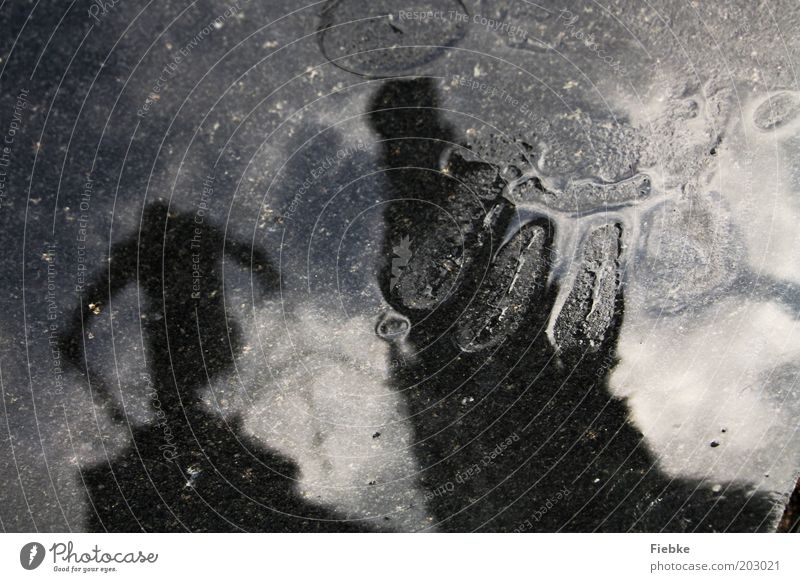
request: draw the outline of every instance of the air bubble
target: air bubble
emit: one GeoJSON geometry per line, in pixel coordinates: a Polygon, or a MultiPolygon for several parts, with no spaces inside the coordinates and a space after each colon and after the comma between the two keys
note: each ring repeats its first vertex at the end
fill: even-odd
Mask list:
{"type": "Polygon", "coordinates": [[[415,4],[412,11],[406,10],[406,5],[399,10],[397,4],[383,0],[337,0],[326,3],[321,15],[321,24],[319,28],[319,43],[324,56],[337,67],[359,75],[375,78],[393,77],[413,71],[441,56],[448,47],[453,46],[465,35],[468,23],[465,19],[450,18],[449,14],[467,14],[466,10],[459,0],[429,0],[415,4]]]}
{"type": "Polygon", "coordinates": [[[410,321],[405,317],[395,312],[388,312],[381,317],[376,326],[376,334],[381,338],[392,343],[405,337],[410,329],[410,321]]]}
{"type": "Polygon", "coordinates": [[[753,122],[756,127],[763,131],[772,131],[780,128],[794,121],[800,114],[800,94],[791,92],[781,92],[768,97],[755,111],[753,117],[753,122]]]}

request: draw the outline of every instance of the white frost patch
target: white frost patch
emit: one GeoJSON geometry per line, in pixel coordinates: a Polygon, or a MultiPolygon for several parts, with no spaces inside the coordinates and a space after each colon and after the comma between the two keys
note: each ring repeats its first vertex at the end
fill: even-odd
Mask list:
{"type": "MultiPolygon", "coordinates": [[[[678,193],[645,221],[636,263],[629,272],[626,290],[626,311],[617,353],[620,361],[609,379],[613,394],[627,398],[633,419],[663,467],[670,475],[748,482],[767,490],[786,492],[792,488],[800,462],[800,384],[800,291],[800,181],[797,168],[798,124],[793,118],[767,132],[755,126],[753,115],[769,96],[763,95],[742,109],[740,118],[730,123],[710,165],[687,160],[685,167],[693,170],[678,193]]],[[[696,144],[705,142],[698,133],[681,152],[681,140],[676,141],[669,160],[677,167],[682,157],[696,157],[696,144]]],[[[659,119],[676,117],[664,112],[659,119]]]]}
{"type": "Polygon", "coordinates": [[[718,302],[701,317],[690,315],[654,320],[625,326],[618,348],[621,360],[609,380],[616,396],[627,397],[633,420],[643,431],[647,441],[657,454],[663,469],[672,475],[723,480],[744,480],[768,486],[773,483],[791,482],[800,457],[798,450],[797,418],[800,411],[800,324],[784,309],[770,303],[729,298],[718,302]]]}
{"type": "Polygon", "coordinates": [[[392,360],[389,344],[375,335],[375,321],[364,316],[338,317],[315,307],[295,307],[292,313],[286,315],[278,302],[256,309],[254,319],[247,324],[244,353],[237,362],[238,374],[216,382],[206,397],[207,406],[224,414],[241,414],[245,433],[290,459],[300,468],[295,490],[310,501],[328,506],[347,518],[371,519],[375,529],[415,530],[428,525],[424,497],[415,484],[417,466],[410,449],[413,436],[401,396],[388,383],[390,369],[404,364],[401,359],[392,360]]]}

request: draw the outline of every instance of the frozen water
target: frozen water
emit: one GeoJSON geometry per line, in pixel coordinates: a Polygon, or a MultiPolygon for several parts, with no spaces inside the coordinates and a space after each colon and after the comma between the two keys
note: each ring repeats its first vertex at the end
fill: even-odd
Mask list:
{"type": "MultiPolygon", "coordinates": [[[[609,381],[614,394],[627,399],[633,417],[666,470],[675,475],[688,475],[715,480],[743,480],[770,491],[791,489],[800,460],[798,380],[800,349],[797,284],[800,271],[798,230],[800,185],[797,180],[798,129],[796,121],[796,93],[781,92],[774,94],[748,94],[740,114],[728,117],[718,145],[706,142],[715,152],[704,167],[694,165],[694,174],[664,177],[662,183],[683,183],[664,204],[651,210],[643,220],[643,236],[637,243],[637,260],[631,264],[625,292],[626,312],[616,353],[619,361],[609,381]]],[[[658,123],[675,115],[662,111],[651,111],[658,123]]],[[[686,143],[703,144],[703,134],[697,134],[686,143]]],[[[708,121],[708,114],[701,111],[697,119],[708,121]]],[[[681,156],[692,157],[692,147],[681,156]]]]}

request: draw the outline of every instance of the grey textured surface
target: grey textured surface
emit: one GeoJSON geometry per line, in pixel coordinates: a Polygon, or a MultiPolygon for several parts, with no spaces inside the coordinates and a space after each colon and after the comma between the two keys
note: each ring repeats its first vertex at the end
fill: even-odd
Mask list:
{"type": "Polygon", "coordinates": [[[570,494],[532,528],[543,531],[746,531],[774,529],[799,473],[800,252],[798,65],[800,10],[796,2],[613,2],[429,1],[407,6],[381,0],[316,2],[217,0],[108,3],[23,1],[0,5],[0,231],[3,290],[0,314],[0,526],[7,531],[423,531],[516,531],[559,491],[570,494]]]}

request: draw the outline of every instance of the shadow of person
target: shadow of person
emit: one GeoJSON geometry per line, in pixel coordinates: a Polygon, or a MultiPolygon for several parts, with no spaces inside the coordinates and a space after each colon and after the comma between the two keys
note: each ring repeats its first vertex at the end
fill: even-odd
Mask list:
{"type": "MultiPolygon", "coordinates": [[[[156,421],[132,430],[132,441],[125,451],[101,464],[81,470],[93,513],[88,522],[88,530],[121,532],[146,531],[168,532],[177,531],[360,531],[356,523],[338,520],[329,512],[300,498],[294,491],[298,468],[286,458],[265,449],[243,434],[239,421],[213,413],[202,403],[201,394],[216,376],[231,369],[243,346],[238,322],[239,313],[225,314],[223,292],[222,261],[231,259],[250,270],[257,294],[274,292],[279,282],[269,259],[258,250],[225,238],[223,232],[190,214],[172,213],[165,203],[153,203],[145,209],[140,233],[112,247],[108,270],[98,274],[86,291],[61,346],[64,354],[75,365],[85,371],[84,340],[93,313],[84,306],[91,304],[106,306],[127,285],[136,283],[145,299],[142,316],[146,360],[151,384],[148,388],[156,421]]],[[[106,408],[115,409],[115,398],[97,378],[91,375],[95,398],[106,408]]],[[[115,410],[116,419],[125,423],[122,412],[115,410]]]]}
{"type": "MultiPolygon", "coordinates": [[[[770,527],[775,513],[775,500],[736,484],[715,484],[672,478],[662,472],[637,428],[630,422],[625,402],[611,396],[606,379],[615,362],[614,352],[625,305],[619,280],[620,226],[611,224],[593,232],[593,246],[584,251],[581,270],[555,328],[557,350],[547,327],[559,289],[546,283],[552,268],[554,225],[545,217],[521,222],[513,204],[503,196],[502,169],[454,143],[454,130],[443,121],[433,80],[418,78],[387,81],[374,95],[369,116],[372,128],[381,136],[383,163],[393,192],[387,209],[381,289],[391,306],[411,320],[412,364],[395,371],[393,383],[406,398],[415,433],[414,451],[421,466],[420,481],[437,529],[447,531],[759,531],[770,527]],[[591,305],[592,296],[605,300],[599,307],[591,305]],[[604,283],[596,273],[608,272],[604,283]]],[[[536,144],[535,135],[524,141],[536,144]]]]}

